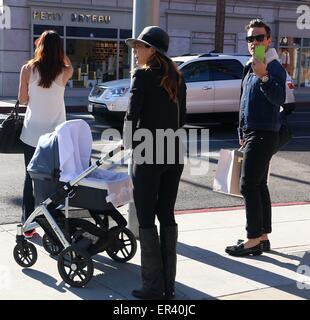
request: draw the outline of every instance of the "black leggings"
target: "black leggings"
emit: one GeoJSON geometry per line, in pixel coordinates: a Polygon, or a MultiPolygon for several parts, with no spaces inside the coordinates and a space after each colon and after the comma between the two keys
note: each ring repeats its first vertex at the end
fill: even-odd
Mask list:
{"type": "Polygon", "coordinates": [[[175,226],[174,208],[177,196],[178,188],[184,165],[182,164],[164,164],[160,165],[150,164],[144,164],[140,165],[134,164],[133,171],[134,198],[137,214],[138,221],[141,228],[152,228],[155,224],[155,215],[162,226],[175,226]]]}
{"type": "Polygon", "coordinates": [[[35,148],[29,145],[25,144],[23,144],[24,148],[24,152],[25,172],[25,176],[23,192],[22,213],[22,222],[23,224],[26,220],[34,210],[35,206],[35,201],[33,191],[33,183],[31,178],[28,172],[27,171],[27,167],[35,151],[35,148]]]}

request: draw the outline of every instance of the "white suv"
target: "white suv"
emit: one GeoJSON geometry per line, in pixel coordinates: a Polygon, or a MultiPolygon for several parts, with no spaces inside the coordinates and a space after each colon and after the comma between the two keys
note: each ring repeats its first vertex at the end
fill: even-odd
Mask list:
{"type": "MultiPolygon", "coordinates": [[[[239,110],[240,88],[243,69],[250,56],[246,55],[203,54],[199,55],[186,55],[172,58],[184,75],[187,87],[187,114],[211,114],[224,113],[227,115],[231,113],[236,114],[239,110]]],[[[130,92],[130,79],[123,79],[103,83],[96,85],[89,94],[89,99],[88,111],[96,117],[108,114],[118,114],[123,116],[127,109],[130,92]]],[[[287,102],[290,103],[294,102],[293,88],[292,79],[288,75],[287,84],[287,102]]]]}

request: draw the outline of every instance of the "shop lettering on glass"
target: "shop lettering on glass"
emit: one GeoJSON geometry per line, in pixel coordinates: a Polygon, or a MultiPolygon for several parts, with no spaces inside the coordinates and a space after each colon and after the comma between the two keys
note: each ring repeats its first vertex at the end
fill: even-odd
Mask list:
{"type": "Polygon", "coordinates": [[[63,16],[63,13],[58,12],[42,11],[35,11],[37,10],[33,11],[33,19],[36,20],[44,20],[57,21],[61,21],[63,16]]]}
{"type": "Polygon", "coordinates": [[[77,22],[96,23],[108,23],[111,21],[111,17],[110,16],[100,15],[86,14],[82,14],[72,13],[71,16],[71,21],[73,22],[77,22]]]}
{"type": "Polygon", "coordinates": [[[297,22],[297,28],[301,30],[306,29],[310,29],[310,6],[306,5],[301,5],[297,7],[297,11],[295,11],[299,14],[302,14],[298,17],[297,22]]]}

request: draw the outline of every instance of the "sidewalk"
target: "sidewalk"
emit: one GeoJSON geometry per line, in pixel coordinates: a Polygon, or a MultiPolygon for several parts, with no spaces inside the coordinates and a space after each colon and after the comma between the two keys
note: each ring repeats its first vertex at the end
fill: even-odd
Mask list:
{"type": "MultiPolygon", "coordinates": [[[[235,210],[208,212],[185,212],[175,215],[179,226],[177,278],[176,283],[176,299],[181,300],[200,300],[211,299],[230,300],[261,299],[283,300],[310,299],[310,204],[273,207],[273,232],[270,238],[273,251],[257,257],[234,258],[226,254],[224,250],[227,245],[232,245],[239,239],[245,236],[244,226],[245,222],[244,210],[235,210]],[[307,289],[297,289],[307,285],[301,284],[303,280],[308,282],[307,289]]],[[[93,257],[94,265],[94,276],[85,288],[78,289],[70,287],[63,282],[57,270],[57,261],[49,256],[42,247],[40,237],[35,237],[34,242],[38,251],[38,259],[35,265],[28,269],[23,269],[14,261],[13,250],[15,243],[16,225],[1,225],[0,230],[0,300],[12,299],[81,300],[133,300],[131,290],[140,286],[140,257],[139,240],[137,252],[133,259],[124,264],[118,263],[109,258],[105,253],[93,257]]]]}

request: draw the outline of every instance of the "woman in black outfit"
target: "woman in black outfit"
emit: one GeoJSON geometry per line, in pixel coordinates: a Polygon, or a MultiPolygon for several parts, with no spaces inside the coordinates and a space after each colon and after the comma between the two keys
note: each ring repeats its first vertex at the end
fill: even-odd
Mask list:
{"type": "MultiPolygon", "coordinates": [[[[153,148],[149,162],[141,163],[136,154],[138,143],[133,141],[133,174],[134,198],[139,225],[139,234],[141,249],[141,269],[143,285],[141,289],[132,291],[133,296],[142,299],[172,299],[174,295],[174,288],[176,272],[176,258],[177,226],[174,216],[174,208],[180,179],[183,169],[183,157],[178,139],[174,137],[175,146],[171,144],[171,139],[167,142],[160,141],[155,132],[169,129],[173,134],[185,124],[186,108],[186,87],[182,76],[173,61],[166,55],[169,43],[169,36],[165,31],[155,25],[144,29],[137,39],[127,39],[126,44],[133,49],[138,66],[133,76],[130,101],[124,124],[124,142],[128,137],[127,129],[131,123],[133,135],[138,129],[147,129],[152,133],[153,143],[146,145],[153,148]],[[155,222],[156,215],[160,223],[160,236],[159,238],[155,222]],[[156,155],[164,161],[159,162],[156,155]],[[160,151],[155,146],[164,148],[160,151]],[[172,161],[170,155],[176,158],[172,161]]],[[[143,157],[149,150],[145,150],[143,157]]]]}

